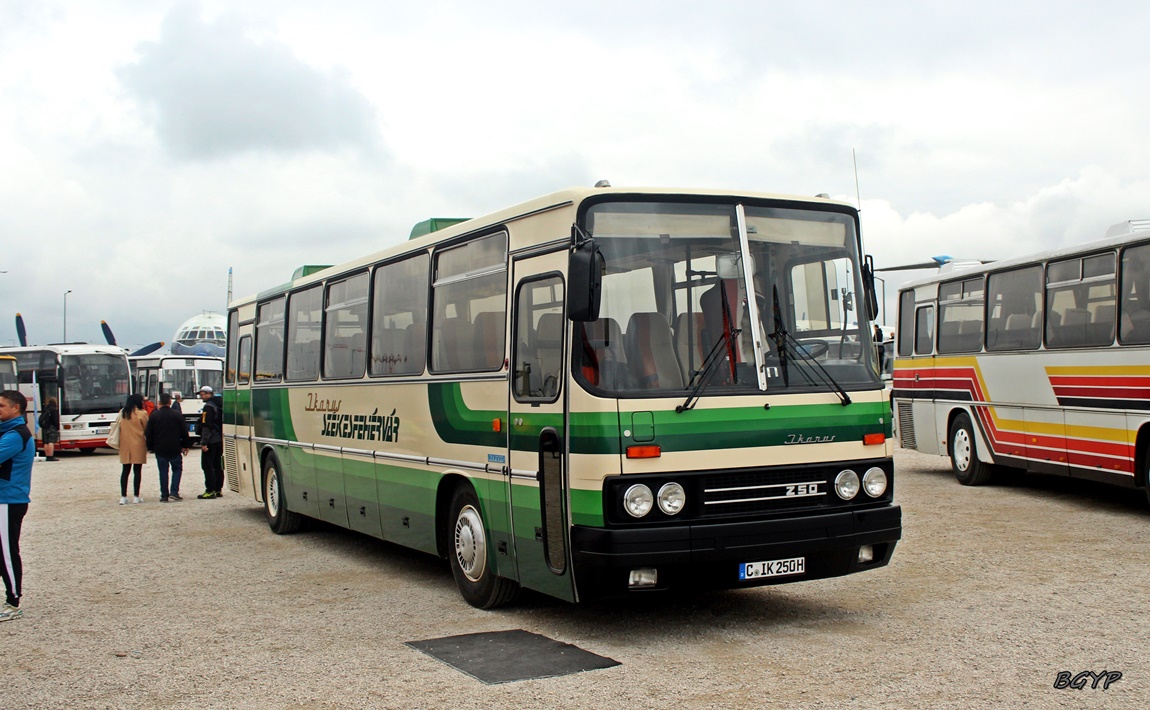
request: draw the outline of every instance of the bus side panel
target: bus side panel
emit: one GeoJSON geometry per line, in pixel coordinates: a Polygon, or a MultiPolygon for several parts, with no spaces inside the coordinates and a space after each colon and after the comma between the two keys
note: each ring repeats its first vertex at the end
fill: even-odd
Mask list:
{"type": "Polygon", "coordinates": [[[337,451],[322,450],[317,448],[310,457],[312,462],[316,485],[321,520],[343,527],[349,527],[348,513],[345,494],[343,461],[341,454],[337,451]]]}
{"type": "Polygon", "coordinates": [[[345,452],[342,463],[344,492],[347,509],[347,523],[351,529],[379,538],[383,537],[380,522],[375,464],[373,459],[364,454],[345,452]]]}
{"type": "Polygon", "coordinates": [[[381,531],[384,540],[432,554],[437,554],[435,505],[437,485],[442,476],[424,466],[411,466],[381,461],[375,465],[378,494],[381,531]]]}

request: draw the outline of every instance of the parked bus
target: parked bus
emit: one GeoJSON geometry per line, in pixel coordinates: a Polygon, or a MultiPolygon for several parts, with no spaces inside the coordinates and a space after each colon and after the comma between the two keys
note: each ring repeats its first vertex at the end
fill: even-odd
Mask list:
{"type": "Polygon", "coordinates": [[[7,355],[0,355],[0,390],[15,390],[18,386],[17,363],[14,357],[7,355]]]}
{"type": "Polygon", "coordinates": [[[174,395],[178,393],[182,396],[181,410],[189,426],[189,431],[194,440],[198,438],[197,428],[203,403],[198,394],[200,386],[211,386],[216,393],[222,392],[223,382],[223,358],[204,356],[147,355],[136,357],[129,357],[132,373],[134,391],[146,395],[158,406],[160,394],[166,393],[174,395]]]}
{"type": "MultiPolygon", "coordinates": [[[[39,410],[50,396],[58,400],[61,426],[57,450],[78,450],[89,453],[105,445],[109,427],[123,407],[130,388],[128,360],[124,350],[116,346],[80,344],[53,345],[3,348],[3,354],[14,356],[18,364],[20,389],[28,398],[30,409],[39,410]]],[[[37,430],[37,446],[41,445],[37,430]]]]}
{"type": "Polygon", "coordinates": [[[1150,444],[1150,219],[1115,224],[1102,241],[1030,255],[912,282],[900,289],[894,395],[900,442],[903,447],[950,457],[957,480],[967,486],[989,482],[997,465],[1146,489],[1150,444]]]}
{"type": "Polygon", "coordinates": [[[261,501],[273,532],[292,533],[307,516],[447,558],[464,599],[487,609],[510,601],[521,586],[572,601],[689,586],[746,587],[844,575],[887,565],[901,532],[901,510],[894,502],[890,409],[879,376],[869,322],[876,310],[869,260],[862,260],[857,210],[829,199],[736,193],[600,188],[567,190],[429,233],[423,222],[403,245],[344,264],[300,275],[291,282],[230,304],[225,377],[225,469],[228,488],[261,501]]]}

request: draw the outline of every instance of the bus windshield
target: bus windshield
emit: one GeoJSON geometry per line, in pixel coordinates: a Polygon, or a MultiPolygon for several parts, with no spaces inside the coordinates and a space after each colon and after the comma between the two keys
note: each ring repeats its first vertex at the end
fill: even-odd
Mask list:
{"type": "Polygon", "coordinates": [[[827,390],[830,380],[842,387],[878,386],[879,377],[871,335],[864,315],[856,229],[853,217],[841,212],[748,204],[652,201],[600,202],[589,209],[583,222],[605,257],[600,320],[584,324],[581,365],[576,373],[587,385],[610,392],[679,395],[705,378],[708,395],[757,392],[763,387],[775,391],[827,390]],[[718,362],[708,369],[703,365],[710,359],[718,362]]]}
{"type": "Polygon", "coordinates": [[[128,393],[128,367],[123,357],[110,354],[92,353],[88,354],[65,354],[61,356],[62,376],[60,391],[60,415],[79,415],[101,411],[114,411],[123,407],[128,393]]]}

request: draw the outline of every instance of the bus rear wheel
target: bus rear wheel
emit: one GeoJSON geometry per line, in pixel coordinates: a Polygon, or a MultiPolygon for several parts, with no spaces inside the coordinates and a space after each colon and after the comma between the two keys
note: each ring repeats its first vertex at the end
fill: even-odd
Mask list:
{"type": "Polygon", "coordinates": [[[299,514],[289,511],[284,497],[282,482],[277,459],[273,456],[268,456],[264,463],[262,475],[265,513],[270,527],[275,534],[289,534],[298,531],[302,522],[302,518],[299,514]]]}
{"type": "Polygon", "coordinates": [[[453,493],[450,510],[451,529],[448,548],[449,560],[454,579],[463,598],[472,606],[483,609],[492,609],[509,603],[518,595],[519,587],[516,582],[496,576],[489,564],[489,552],[488,537],[477,497],[469,485],[461,485],[453,493]]]}
{"type": "Polygon", "coordinates": [[[969,417],[966,413],[960,413],[955,419],[949,433],[949,450],[953,470],[958,481],[962,485],[973,486],[986,484],[991,480],[993,469],[991,465],[979,460],[976,448],[973,426],[969,417]]]}

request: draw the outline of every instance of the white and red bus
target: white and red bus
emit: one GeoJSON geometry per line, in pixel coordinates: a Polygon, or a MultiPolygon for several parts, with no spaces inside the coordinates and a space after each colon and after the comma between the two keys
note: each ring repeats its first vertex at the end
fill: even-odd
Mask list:
{"type": "Polygon", "coordinates": [[[1150,219],[1115,224],[1102,241],[1034,254],[911,282],[900,289],[893,399],[900,442],[904,448],[950,456],[957,480],[967,486],[990,482],[997,465],[1147,489],[1150,445],[1150,219]]]}
{"type": "Polygon", "coordinates": [[[179,394],[181,398],[181,409],[193,439],[198,438],[197,429],[203,404],[197,394],[203,385],[211,386],[215,392],[221,392],[223,385],[223,357],[180,355],[147,355],[129,357],[133,381],[133,391],[147,396],[150,400],[158,405],[160,396],[165,393],[173,395],[179,394]]]}
{"type": "Polygon", "coordinates": [[[49,397],[55,397],[59,403],[60,423],[60,441],[56,446],[57,450],[76,450],[90,452],[105,445],[110,425],[124,405],[130,390],[129,367],[126,352],[117,346],[82,344],[59,344],[53,345],[3,348],[2,354],[13,356],[17,362],[20,390],[29,398],[29,410],[38,411],[49,397]]]}
{"type": "Polygon", "coordinates": [[[17,372],[17,365],[14,357],[5,355],[0,355],[0,390],[13,390],[17,388],[18,379],[17,372]]]}

